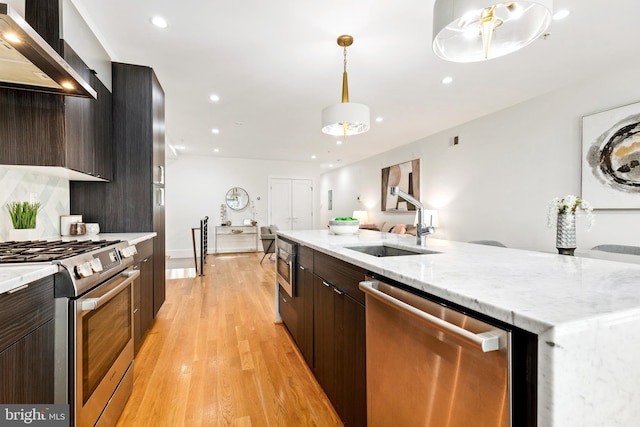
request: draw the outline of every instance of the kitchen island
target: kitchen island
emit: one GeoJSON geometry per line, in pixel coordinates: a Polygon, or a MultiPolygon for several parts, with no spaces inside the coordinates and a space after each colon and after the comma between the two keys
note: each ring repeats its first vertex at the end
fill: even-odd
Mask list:
{"type": "Polygon", "coordinates": [[[640,265],[585,257],[576,257],[439,240],[428,238],[426,248],[438,253],[431,254],[378,258],[353,250],[349,246],[384,244],[398,247],[415,248],[415,237],[361,230],[357,235],[332,235],[326,230],[307,230],[303,231],[280,231],[279,235],[356,266],[533,333],[538,336],[538,389],[537,410],[539,426],[635,426],[640,418],[640,394],[637,389],[640,379],[640,368],[636,361],[640,352],[640,265]]]}

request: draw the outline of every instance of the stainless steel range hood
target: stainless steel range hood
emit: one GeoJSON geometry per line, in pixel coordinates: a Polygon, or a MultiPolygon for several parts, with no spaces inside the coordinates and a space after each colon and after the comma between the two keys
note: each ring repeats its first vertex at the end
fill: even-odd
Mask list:
{"type": "Polygon", "coordinates": [[[0,3],[0,87],[26,90],[81,97],[97,98],[96,92],[19,14],[7,4],[0,3]]]}

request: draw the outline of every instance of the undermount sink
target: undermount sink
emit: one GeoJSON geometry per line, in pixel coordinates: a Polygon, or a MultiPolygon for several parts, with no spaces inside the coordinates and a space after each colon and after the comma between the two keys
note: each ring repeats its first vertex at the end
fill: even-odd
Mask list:
{"type": "Polygon", "coordinates": [[[412,255],[437,254],[441,252],[420,248],[411,249],[394,247],[381,244],[376,245],[354,246],[344,247],[347,249],[353,250],[377,257],[401,256],[412,255]]]}

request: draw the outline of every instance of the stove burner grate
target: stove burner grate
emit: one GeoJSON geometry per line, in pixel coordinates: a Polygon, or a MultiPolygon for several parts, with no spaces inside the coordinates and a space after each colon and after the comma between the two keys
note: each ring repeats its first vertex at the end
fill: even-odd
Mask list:
{"type": "Polygon", "coordinates": [[[112,245],[119,242],[103,240],[96,241],[88,240],[78,240],[64,241],[58,240],[56,241],[34,241],[18,242],[14,241],[6,242],[0,242],[0,263],[41,262],[47,262],[65,259],[112,245]]]}

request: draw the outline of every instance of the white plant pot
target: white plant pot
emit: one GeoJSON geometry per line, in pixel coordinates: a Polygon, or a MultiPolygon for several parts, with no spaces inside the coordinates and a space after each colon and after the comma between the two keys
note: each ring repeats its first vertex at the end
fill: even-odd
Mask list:
{"type": "Polygon", "coordinates": [[[37,240],[37,229],[9,229],[9,241],[26,241],[37,240]]]}

